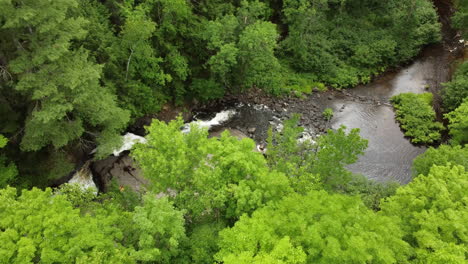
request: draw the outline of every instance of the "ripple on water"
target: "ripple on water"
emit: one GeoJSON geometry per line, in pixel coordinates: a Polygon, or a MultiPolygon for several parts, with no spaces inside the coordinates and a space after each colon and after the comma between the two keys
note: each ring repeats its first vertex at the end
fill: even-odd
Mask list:
{"type": "Polygon", "coordinates": [[[346,107],[341,112],[337,112],[333,120],[332,127],[335,129],[344,124],[348,129],[355,128],[359,128],[361,136],[369,141],[367,150],[363,156],[361,156],[357,163],[350,165],[349,169],[356,173],[361,173],[369,178],[382,181],[395,180],[405,184],[411,180],[411,165],[414,158],[426,149],[423,147],[418,147],[413,145],[405,138],[403,133],[394,119],[393,108],[386,106],[380,106],[352,101],[341,100],[333,102],[333,107],[336,108],[346,103],[346,107]]]}

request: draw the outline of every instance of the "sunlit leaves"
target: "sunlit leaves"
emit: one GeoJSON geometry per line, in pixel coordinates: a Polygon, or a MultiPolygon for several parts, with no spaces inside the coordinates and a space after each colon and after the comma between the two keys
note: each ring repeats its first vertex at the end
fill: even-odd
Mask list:
{"type": "Polygon", "coordinates": [[[143,206],[136,207],[133,217],[133,223],[138,234],[138,250],[134,253],[134,257],[138,260],[145,261],[150,261],[160,263],[172,263],[171,259],[180,253],[179,243],[185,238],[185,234],[183,212],[175,210],[170,202],[165,198],[155,198],[157,196],[148,194],[144,198],[143,206]]]}
{"type": "Polygon", "coordinates": [[[284,199],[280,202],[260,209],[253,213],[251,217],[244,216],[232,227],[221,232],[220,251],[216,256],[218,260],[227,263],[236,263],[239,258],[241,263],[397,263],[404,261],[409,248],[407,244],[401,240],[402,233],[390,218],[380,216],[369,210],[363,205],[359,199],[340,195],[330,195],[323,191],[313,191],[305,196],[293,195],[284,199]]]}
{"type": "Polygon", "coordinates": [[[153,191],[164,193],[175,203],[176,207],[186,210],[189,216],[195,219],[212,218],[222,219],[227,218],[235,218],[246,212],[251,212],[271,200],[278,200],[285,194],[291,191],[287,179],[283,174],[270,172],[262,155],[253,151],[255,144],[249,139],[239,140],[224,132],[221,137],[208,139],[206,130],[192,126],[189,133],[185,134],[180,131],[182,120],[178,119],[167,124],[156,119],[148,129],[148,144],[140,145],[133,151],[133,155],[143,170],[144,176],[151,180],[153,191]]]}
{"type": "Polygon", "coordinates": [[[448,130],[449,128],[449,133],[452,137],[451,141],[454,144],[463,144],[468,143],[468,96],[461,105],[451,112],[444,116],[449,120],[448,130]]]}
{"type": "Polygon", "coordinates": [[[468,174],[463,166],[447,166],[433,166],[428,175],[420,175],[407,185],[397,190],[396,195],[387,199],[381,206],[384,214],[390,216],[394,216],[396,221],[400,222],[400,228],[406,233],[405,239],[414,249],[415,263],[465,263],[468,250],[468,229],[466,225],[466,219],[468,219],[467,200],[468,174]]]}
{"type": "Polygon", "coordinates": [[[23,190],[21,196],[17,196],[17,190],[12,188],[0,189],[0,238],[3,242],[0,246],[0,263],[33,263],[39,261],[46,263],[66,263],[81,262],[85,259],[92,262],[100,260],[100,263],[119,261],[126,261],[133,263],[126,256],[125,249],[113,241],[114,237],[110,234],[103,232],[98,221],[88,216],[80,216],[79,211],[73,208],[64,196],[57,195],[53,197],[50,189],[43,191],[36,189],[29,191],[23,190]]]}
{"type": "Polygon", "coordinates": [[[441,137],[440,131],[445,127],[439,122],[435,121],[435,112],[432,107],[432,94],[430,93],[419,94],[409,93],[403,93],[392,97],[391,101],[396,111],[395,110],[396,119],[400,122],[402,130],[405,130],[405,136],[411,137],[411,142],[416,143],[433,143],[438,141],[441,137]]]}

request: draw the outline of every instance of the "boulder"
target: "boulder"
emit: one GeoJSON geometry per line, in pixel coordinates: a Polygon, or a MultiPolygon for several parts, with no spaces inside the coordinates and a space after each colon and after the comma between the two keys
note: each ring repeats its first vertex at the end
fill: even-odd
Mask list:
{"type": "Polygon", "coordinates": [[[108,191],[112,180],[114,179],[120,187],[128,187],[137,192],[142,192],[146,191],[146,187],[149,183],[149,181],[143,177],[141,171],[130,156],[126,155],[118,157],[114,157],[112,156],[100,161],[95,161],[92,167],[100,186],[100,189],[104,192],[108,191]]]}

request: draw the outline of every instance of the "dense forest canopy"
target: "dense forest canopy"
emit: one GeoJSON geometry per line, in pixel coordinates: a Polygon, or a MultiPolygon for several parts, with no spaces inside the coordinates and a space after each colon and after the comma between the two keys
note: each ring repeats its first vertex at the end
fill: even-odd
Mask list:
{"type": "MultiPolygon", "coordinates": [[[[181,105],[218,99],[228,94],[248,93],[254,87],[274,96],[299,96],[318,89],[345,89],[369,82],[380,73],[409,61],[425,46],[441,41],[441,27],[434,3],[428,0],[196,0],[0,0],[0,263],[461,263],[467,262],[468,250],[468,62],[459,62],[451,81],[442,85],[440,119],[433,108],[433,94],[400,94],[392,98],[398,122],[412,142],[434,144],[413,162],[413,181],[405,186],[390,182],[376,182],[347,170],[366,150],[369,142],[360,136],[359,129],[331,128],[313,140],[298,140],[304,130],[298,114],[286,121],[281,131],[269,130],[265,153],[254,152],[255,142],[248,138],[239,140],[228,132],[209,139],[207,129],[194,125],[182,132],[183,120],[179,118],[168,123],[155,119],[146,129],[146,143],[137,144],[130,152],[148,183],[141,193],[117,184],[99,195],[72,184],[49,188],[55,180],[71,173],[81,153],[92,153],[95,160],[105,158],[122,143],[121,134],[140,117],[152,117],[167,105],[181,105]]],[[[461,37],[468,37],[468,0],[455,0],[451,25],[461,37]]],[[[329,122],[334,111],[325,109],[323,115],[329,122]]]]}

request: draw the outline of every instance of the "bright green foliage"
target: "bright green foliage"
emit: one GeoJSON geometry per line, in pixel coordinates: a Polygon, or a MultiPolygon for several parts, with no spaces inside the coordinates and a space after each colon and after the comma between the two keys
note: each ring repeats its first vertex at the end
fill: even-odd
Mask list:
{"type": "Polygon", "coordinates": [[[38,262],[45,263],[132,263],[123,247],[113,240],[118,238],[106,232],[97,219],[86,216],[81,216],[78,210],[74,209],[70,203],[64,197],[59,195],[53,196],[50,189],[43,191],[36,189],[29,191],[23,189],[21,197],[17,195],[17,190],[12,188],[0,189],[0,238],[2,242],[0,246],[0,263],[34,263],[38,262]]]}
{"type": "Polygon", "coordinates": [[[134,228],[139,235],[138,240],[138,250],[133,254],[136,260],[153,263],[172,263],[171,259],[180,253],[179,245],[181,240],[185,239],[185,234],[183,212],[175,210],[172,204],[165,198],[156,198],[155,195],[148,194],[143,197],[144,205],[136,207],[133,217],[134,228]]]}
{"type": "Polygon", "coordinates": [[[274,54],[274,52],[277,46],[277,40],[279,36],[276,30],[276,26],[269,22],[260,22],[260,21],[246,27],[239,38],[239,72],[243,81],[243,86],[247,88],[254,86],[262,88],[275,94],[279,94],[281,87],[280,65],[274,54]]]}
{"type": "Polygon", "coordinates": [[[397,194],[389,198],[381,205],[383,214],[394,217],[399,221],[401,230],[406,233],[405,240],[414,248],[412,258],[414,263],[466,263],[466,256],[468,252],[468,230],[466,223],[468,217],[467,202],[468,174],[462,166],[433,166],[428,175],[420,175],[407,185],[397,190],[397,194]]]}
{"type": "Polygon", "coordinates": [[[411,137],[411,143],[433,143],[438,141],[441,137],[440,131],[444,128],[441,123],[435,121],[435,112],[432,107],[432,94],[430,93],[417,94],[411,93],[402,93],[391,98],[391,101],[396,111],[396,118],[400,123],[402,129],[405,130],[405,136],[411,137]]]}
{"type": "Polygon", "coordinates": [[[468,168],[468,146],[456,146],[442,145],[437,148],[431,147],[424,153],[415,158],[413,162],[413,178],[421,174],[428,175],[431,168],[434,165],[444,166],[450,163],[453,165],[460,165],[468,168]]]}
{"type": "Polygon", "coordinates": [[[333,109],[329,108],[326,108],[323,112],[322,114],[324,118],[328,121],[330,121],[332,118],[334,114],[333,109]]]}
{"type": "Polygon", "coordinates": [[[214,222],[207,224],[202,224],[195,227],[191,234],[188,242],[189,248],[188,255],[190,258],[190,263],[197,264],[214,263],[214,258],[215,253],[219,251],[218,242],[219,238],[218,233],[226,226],[221,222],[214,222]]]}
{"type": "Polygon", "coordinates": [[[453,76],[451,81],[444,84],[444,88],[442,91],[443,99],[443,103],[444,109],[448,112],[454,110],[461,105],[464,99],[468,97],[468,61],[460,65],[457,69],[453,76]]]}
{"type": "Polygon", "coordinates": [[[4,136],[0,134],[0,149],[6,146],[7,142],[8,142],[8,139],[4,137],[4,136]]]}
{"type": "Polygon", "coordinates": [[[232,15],[228,15],[214,21],[210,21],[206,24],[206,28],[203,34],[203,38],[207,40],[208,44],[208,49],[217,51],[216,53],[210,57],[207,63],[210,67],[210,71],[214,78],[224,85],[230,85],[233,77],[230,73],[237,64],[237,59],[239,50],[236,46],[236,42],[238,37],[237,29],[239,26],[238,20],[232,15]]]}
{"type": "Polygon", "coordinates": [[[344,166],[356,162],[358,158],[367,147],[367,140],[360,138],[359,133],[359,129],[353,129],[347,134],[343,126],[336,131],[328,130],[326,134],[316,138],[317,142],[313,143],[309,141],[302,143],[298,143],[299,136],[303,130],[298,124],[299,116],[295,116],[290,120],[286,121],[282,132],[273,134],[270,130],[270,135],[268,140],[267,155],[268,162],[270,166],[289,176],[292,183],[296,190],[305,194],[308,190],[317,188],[321,184],[328,188],[338,188],[350,180],[350,172],[344,166]]]}
{"type": "Polygon", "coordinates": [[[125,107],[131,110],[133,116],[138,117],[150,113],[158,112],[164,100],[162,88],[170,79],[170,75],[165,74],[161,68],[162,58],[156,57],[155,52],[151,44],[151,37],[155,34],[156,28],[156,23],[152,21],[148,15],[149,7],[143,4],[134,7],[127,3],[127,5],[122,11],[125,15],[125,23],[122,28],[120,33],[121,43],[119,48],[123,51],[120,60],[125,63],[125,69],[124,73],[125,79],[120,95],[124,102],[125,107]]]}
{"type": "Polygon", "coordinates": [[[378,215],[365,207],[358,197],[349,197],[335,194],[331,195],[323,191],[313,191],[305,196],[295,194],[284,199],[280,202],[265,207],[254,212],[251,217],[244,216],[231,228],[223,230],[220,234],[220,252],[215,256],[218,260],[227,263],[403,263],[410,247],[402,239],[403,234],[390,218],[378,215]]]}
{"type": "MultiPolygon", "coordinates": [[[[4,155],[0,154],[0,188],[6,187],[5,186],[9,183],[11,183],[13,179],[17,176],[18,172],[16,166],[12,163],[7,161],[7,159],[4,155]]],[[[4,147],[5,147],[8,141],[9,140],[0,134],[0,150],[4,147]]]]}
{"type": "Polygon", "coordinates": [[[80,185],[76,184],[64,183],[66,184],[61,185],[55,192],[63,196],[76,208],[83,208],[87,206],[89,204],[96,198],[95,189],[91,188],[89,188],[85,190],[82,189],[80,185]]]}
{"type": "Polygon", "coordinates": [[[263,20],[269,16],[269,9],[264,3],[257,1],[242,1],[236,15],[232,14],[226,15],[213,21],[207,21],[203,37],[208,43],[207,47],[215,53],[208,59],[208,63],[212,77],[227,87],[239,87],[243,89],[248,89],[255,86],[277,94],[281,92],[281,67],[274,53],[277,46],[277,40],[279,36],[275,24],[263,20]]]}
{"type": "Polygon", "coordinates": [[[449,121],[448,130],[449,128],[449,133],[452,137],[451,142],[454,144],[463,144],[468,143],[468,96],[461,105],[453,111],[444,115],[449,121]]]}
{"type": "Polygon", "coordinates": [[[98,153],[104,154],[119,143],[118,132],[125,126],[128,119],[128,114],[116,106],[115,99],[106,88],[100,86],[99,81],[102,67],[89,61],[87,50],[73,47],[73,41],[81,39],[87,35],[85,29],[87,22],[83,17],[77,17],[70,15],[78,6],[76,1],[54,1],[51,5],[48,1],[40,0],[38,1],[2,1],[0,13],[0,18],[4,23],[0,33],[11,47],[18,47],[16,51],[8,62],[9,68],[18,80],[14,88],[22,94],[29,105],[30,110],[27,114],[24,136],[21,143],[24,150],[31,151],[38,150],[50,144],[57,148],[63,147],[71,141],[79,138],[85,130],[96,130],[97,140],[101,145],[98,153]],[[16,38],[21,34],[21,42],[16,38]]]}
{"type": "Polygon", "coordinates": [[[133,156],[141,167],[145,177],[152,181],[152,191],[166,193],[171,201],[172,199],[176,207],[187,211],[188,215],[196,220],[202,218],[235,218],[246,212],[251,212],[271,200],[277,200],[290,191],[288,179],[281,173],[270,172],[262,155],[253,151],[255,145],[253,141],[249,139],[238,140],[227,133],[223,133],[221,137],[208,139],[206,130],[192,126],[190,133],[184,134],[180,130],[183,124],[181,119],[166,124],[155,119],[148,129],[147,144],[137,146],[133,152],[133,156]]]}
{"type": "Polygon", "coordinates": [[[381,72],[388,66],[407,60],[416,55],[422,45],[440,40],[439,31],[440,25],[437,21],[437,16],[431,2],[427,0],[417,0],[375,1],[371,0],[357,1],[325,0],[285,0],[283,5],[284,21],[288,26],[289,34],[282,44],[285,54],[291,55],[290,64],[300,71],[315,73],[319,81],[325,82],[335,87],[355,86],[358,82],[368,82],[371,76],[381,72]]]}
{"type": "MultiPolygon", "coordinates": [[[[164,105],[213,100],[227,94],[257,87],[275,95],[289,93],[301,97],[310,93],[314,87],[323,88],[325,83],[340,87],[366,81],[389,66],[408,59],[417,53],[420,46],[438,40],[438,28],[435,13],[428,0],[362,1],[314,0],[286,1],[236,0],[154,0],[140,1],[58,0],[51,3],[47,0],[0,0],[0,133],[15,136],[8,155],[14,155],[22,175],[17,184],[45,186],[48,180],[62,173],[69,165],[51,169],[60,154],[64,157],[78,149],[89,150],[98,145],[97,159],[104,157],[120,143],[120,134],[129,121],[156,114],[164,105]],[[46,169],[38,173],[30,164],[39,164],[46,169]]],[[[462,15],[454,20],[463,21],[462,15]]],[[[458,2],[461,11],[464,4],[458,2]]]]}

